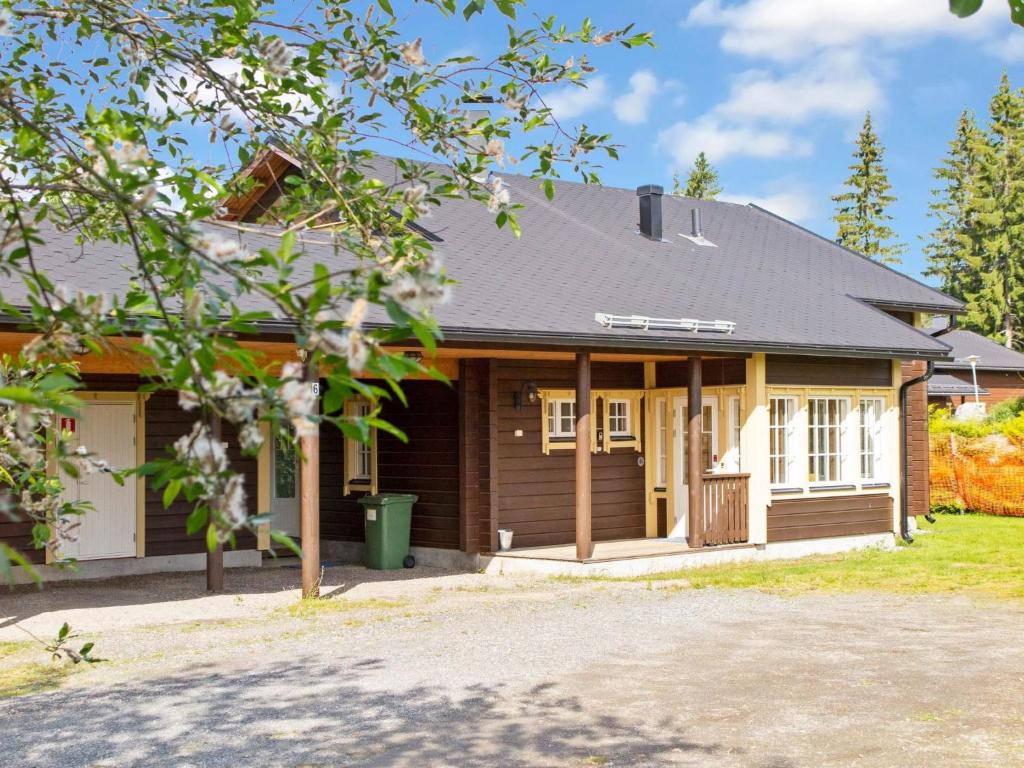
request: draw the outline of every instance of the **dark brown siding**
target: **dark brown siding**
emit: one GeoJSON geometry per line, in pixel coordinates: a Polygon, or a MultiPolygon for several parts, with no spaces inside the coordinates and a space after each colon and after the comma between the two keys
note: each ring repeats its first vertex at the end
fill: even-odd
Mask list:
{"type": "Polygon", "coordinates": [[[855,387],[892,387],[892,376],[891,361],[884,359],[880,360],[848,358],[836,358],[790,355],[769,355],[766,359],[766,382],[770,385],[793,385],[855,387]]]}
{"type": "MultiPolygon", "coordinates": [[[[929,458],[927,404],[927,384],[920,383],[909,390],[907,403],[908,435],[907,456],[908,478],[908,510],[910,515],[925,515],[929,509],[929,458]]],[[[903,382],[925,373],[926,363],[922,361],[902,363],[902,378],[903,382]]]]}
{"type": "MultiPolygon", "coordinates": [[[[542,452],[542,422],[540,404],[524,404],[521,410],[515,410],[512,399],[526,381],[534,381],[540,388],[575,389],[575,366],[572,362],[549,361],[502,361],[498,362],[497,401],[499,503],[499,525],[514,530],[514,546],[521,547],[572,543],[575,539],[575,456],[573,451],[555,450],[546,456],[542,452]],[[514,436],[517,429],[522,429],[523,437],[514,436]]],[[[645,536],[644,471],[637,463],[637,454],[630,448],[592,457],[592,527],[594,541],[645,536]]],[[[643,364],[598,363],[593,363],[592,388],[643,388],[643,364]]]]}
{"type": "MultiPolygon", "coordinates": [[[[702,377],[704,386],[744,385],[745,381],[746,363],[745,359],[726,358],[704,359],[701,366],[702,377]]],[[[684,361],[667,361],[656,363],[656,387],[686,387],[688,382],[688,363],[684,361]]]]}
{"type": "Polygon", "coordinates": [[[873,533],[883,533],[892,531],[893,510],[891,497],[886,494],[814,498],[805,498],[774,501],[768,509],[767,520],[767,542],[789,541],[873,533]]]}
{"type": "Polygon", "coordinates": [[[45,549],[35,549],[32,539],[31,531],[33,526],[32,522],[19,516],[17,521],[10,520],[4,514],[0,514],[0,540],[9,546],[18,551],[30,562],[34,564],[43,564],[45,560],[45,549]]]}
{"type": "Polygon", "coordinates": [[[499,504],[498,443],[498,407],[497,364],[494,360],[481,361],[482,366],[481,375],[483,379],[481,384],[478,403],[479,419],[479,453],[478,458],[480,485],[479,489],[480,517],[479,531],[480,535],[479,551],[495,551],[498,545],[497,537],[499,504]]]}
{"type": "Polygon", "coordinates": [[[472,359],[461,361],[459,379],[457,383],[459,412],[459,513],[460,527],[459,548],[466,552],[475,553],[479,551],[480,537],[480,491],[481,469],[479,457],[481,437],[480,424],[480,393],[487,389],[487,361],[472,359]]]}
{"type": "MultiPolygon", "coordinates": [[[[146,496],[146,511],[145,550],[147,556],[201,553],[206,551],[205,529],[190,537],[186,532],[186,520],[194,506],[180,497],[168,509],[163,506],[162,492],[147,485],[146,496]]],[[[169,457],[168,447],[181,436],[191,431],[196,415],[182,411],[178,406],[176,393],[159,392],[151,395],[146,403],[146,462],[169,457]]],[[[255,457],[243,457],[238,446],[236,430],[229,422],[223,422],[222,437],[228,445],[228,457],[233,468],[244,474],[249,515],[257,514],[257,461],[255,457]]],[[[248,531],[238,535],[236,549],[253,549],[256,544],[255,539],[248,531]]]]}
{"type": "MultiPolygon", "coordinates": [[[[411,381],[401,384],[409,404],[407,408],[395,400],[385,402],[381,417],[402,431],[408,439],[406,443],[383,431],[378,431],[378,488],[380,492],[412,493],[420,497],[413,511],[411,541],[413,545],[458,549],[460,542],[459,519],[459,438],[458,393],[453,387],[434,381],[411,381]]],[[[343,495],[343,461],[344,441],[340,430],[325,426],[321,439],[321,532],[324,539],[362,541],[363,537],[362,511],[356,500],[364,493],[343,495]]]]}

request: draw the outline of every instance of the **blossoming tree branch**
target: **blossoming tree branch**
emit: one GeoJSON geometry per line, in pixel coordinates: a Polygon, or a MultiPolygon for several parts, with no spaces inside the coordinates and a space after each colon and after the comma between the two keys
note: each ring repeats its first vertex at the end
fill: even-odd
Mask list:
{"type": "MultiPolygon", "coordinates": [[[[441,335],[432,311],[452,290],[440,251],[412,225],[447,197],[468,197],[493,212],[496,226],[518,231],[517,204],[494,171],[514,164],[552,195],[551,178],[567,172],[596,181],[594,157],[616,156],[610,137],[559,123],[544,101],[553,86],[585,85],[590,48],[606,44],[649,45],[651,37],[624,29],[596,29],[588,19],[572,29],[548,18],[522,27],[522,0],[423,0],[414,12],[439,14],[451,24],[475,24],[483,13],[508,16],[508,38],[494,57],[431,58],[438,50],[392,2],[294,4],[244,0],[28,0],[0,2],[0,187],[4,284],[24,284],[29,301],[0,297],[0,312],[35,335],[18,355],[5,358],[0,369],[0,519],[33,520],[35,547],[73,536],[77,517],[89,509],[66,500],[51,461],[70,476],[105,470],[121,480],[140,472],[162,490],[165,504],[183,496],[194,505],[187,528],[206,532],[209,547],[232,544],[238,531],[268,521],[248,514],[243,478],[231,465],[217,427],[223,419],[236,427],[243,453],[258,452],[268,424],[278,437],[293,440],[329,422],[354,439],[367,440],[372,428],[396,431],[380,418],[380,399],[401,396],[399,382],[421,364],[388,349],[388,343],[413,338],[430,350],[441,335]],[[176,391],[195,424],[164,458],[139,467],[113,467],[86,446],[72,447],[56,416],[76,414],[80,354],[105,356],[126,339],[143,364],[144,388],[176,391]],[[94,244],[113,244],[126,253],[127,288],[101,293],[66,283],[36,258],[54,232],[75,238],[87,260],[94,244]],[[294,157],[303,175],[285,179],[286,195],[259,226],[221,220],[220,201],[246,192],[254,182],[241,172],[269,145],[294,157]],[[302,358],[277,366],[244,342],[270,321],[292,333],[302,358]],[[339,260],[310,254],[298,235],[311,230],[339,260]],[[375,404],[367,416],[345,415],[344,402],[357,394],[375,404]],[[371,170],[382,146],[392,157],[386,182],[371,170]],[[466,104],[483,101],[496,105],[489,117],[473,117],[466,104]],[[386,312],[387,323],[366,322],[372,311],[386,312]],[[319,403],[309,384],[325,382],[319,403]]],[[[0,569],[29,565],[23,553],[0,541],[0,569]]]]}

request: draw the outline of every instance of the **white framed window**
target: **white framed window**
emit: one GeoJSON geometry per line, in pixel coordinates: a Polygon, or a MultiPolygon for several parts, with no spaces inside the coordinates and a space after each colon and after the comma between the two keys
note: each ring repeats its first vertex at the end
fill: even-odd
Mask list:
{"type": "Polygon", "coordinates": [[[879,397],[862,397],[859,402],[859,466],[861,480],[869,482],[884,482],[886,478],[884,449],[885,443],[884,416],[885,400],[879,397]]]}
{"type": "Polygon", "coordinates": [[[656,399],[654,412],[655,424],[655,486],[660,489],[667,488],[667,402],[665,397],[656,399]]]}
{"type": "Polygon", "coordinates": [[[549,440],[571,440],[575,438],[575,401],[568,399],[549,399],[547,403],[547,428],[549,440]]]}
{"type": "Polygon", "coordinates": [[[769,438],[770,482],[772,486],[783,487],[794,483],[793,470],[795,456],[794,421],[797,409],[797,401],[795,397],[787,396],[774,396],[769,399],[769,438]]]}
{"type": "Polygon", "coordinates": [[[607,423],[610,436],[614,438],[619,437],[633,437],[631,411],[631,404],[629,400],[621,399],[609,399],[607,402],[608,414],[607,423]]]}
{"type": "Polygon", "coordinates": [[[741,471],[740,444],[742,422],[741,415],[741,401],[739,396],[730,396],[727,400],[727,416],[728,442],[726,458],[728,467],[731,471],[737,472],[741,471]]]}
{"type": "Polygon", "coordinates": [[[849,409],[849,399],[839,397],[809,397],[807,401],[808,421],[808,481],[812,484],[827,484],[841,482],[845,476],[844,467],[846,455],[846,419],[849,409]]]}
{"type": "MultiPolygon", "coordinates": [[[[376,492],[377,478],[376,463],[376,429],[371,428],[369,440],[365,442],[347,437],[345,438],[344,455],[345,474],[344,491],[345,495],[355,491],[376,492]]],[[[354,420],[364,419],[370,416],[372,412],[371,404],[364,399],[356,398],[345,403],[345,413],[348,418],[354,420]]]]}
{"type": "MultiPolygon", "coordinates": [[[[701,460],[701,465],[704,472],[711,472],[716,466],[718,462],[718,421],[717,402],[716,398],[703,398],[701,413],[701,442],[700,446],[701,460]]],[[[681,469],[685,476],[689,452],[689,432],[687,422],[687,408],[685,403],[678,406],[678,416],[682,421],[682,452],[679,459],[683,462],[681,469]]]]}

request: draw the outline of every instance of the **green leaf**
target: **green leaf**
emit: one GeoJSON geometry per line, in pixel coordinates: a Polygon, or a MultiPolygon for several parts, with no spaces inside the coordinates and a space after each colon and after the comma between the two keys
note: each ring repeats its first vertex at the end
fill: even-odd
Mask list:
{"type": "Polygon", "coordinates": [[[163,493],[163,504],[165,509],[170,507],[180,492],[182,485],[182,479],[175,479],[169,482],[163,493]]]}
{"type": "Polygon", "coordinates": [[[554,184],[552,180],[548,178],[543,180],[542,185],[546,198],[550,201],[554,199],[555,191],[554,184]]]}
{"type": "Polygon", "coordinates": [[[186,521],[186,530],[188,535],[192,535],[198,532],[207,523],[208,517],[208,513],[204,506],[196,506],[189,515],[186,521]]]}
{"type": "Polygon", "coordinates": [[[216,527],[212,524],[210,524],[207,529],[206,540],[207,548],[209,552],[213,552],[216,550],[218,543],[217,532],[216,527]]]}
{"type": "Polygon", "coordinates": [[[474,14],[482,13],[485,8],[486,0],[470,0],[463,9],[463,17],[468,21],[474,14]]]}
{"type": "Polygon", "coordinates": [[[298,544],[289,537],[285,532],[273,530],[269,533],[272,541],[283,546],[288,549],[296,555],[301,558],[303,555],[302,551],[298,544]]]}
{"type": "Polygon", "coordinates": [[[949,0],[949,7],[951,12],[955,15],[961,18],[965,18],[971,16],[981,8],[983,0],[949,0]]]}

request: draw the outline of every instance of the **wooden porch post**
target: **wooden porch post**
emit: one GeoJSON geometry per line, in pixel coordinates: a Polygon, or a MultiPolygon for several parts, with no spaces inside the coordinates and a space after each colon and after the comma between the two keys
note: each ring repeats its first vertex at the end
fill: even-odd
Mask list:
{"type": "Polygon", "coordinates": [[[576,468],[575,505],[576,527],[576,555],[579,560],[589,559],[592,555],[591,486],[591,417],[590,413],[591,391],[591,363],[589,353],[580,353],[576,355],[577,369],[576,400],[576,468]]]}
{"type": "MultiPolygon", "coordinates": [[[[224,560],[223,545],[219,541],[213,551],[207,548],[206,559],[207,592],[221,592],[224,588],[224,560]]],[[[222,440],[222,424],[219,416],[214,415],[211,420],[211,439],[218,442],[222,440]]]]}
{"type": "Polygon", "coordinates": [[[687,394],[688,414],[688,440],[689,448],[687,460],[688,502],[688,543],[691,548],[701,548],[704,543],[703,518],[702,413],[702,362],[700,356],[692,356],[688,358],[689,377],[687,394]]]}
{"type": "MultiPolygon", "coordinates": [[[[302,598],[319,598],[320,560],[319,462],[320,441],[319,436],[319,424],[307,425],[305,432],[300,438],[300,535],[302,552],[301,575],[302,598]]],[[[318,380],[317,372],[311,365],[307,365],[307,386],[312,387],[318,380]]],[[[315,407],[319,407],[319,398],[315,407]]]]}

